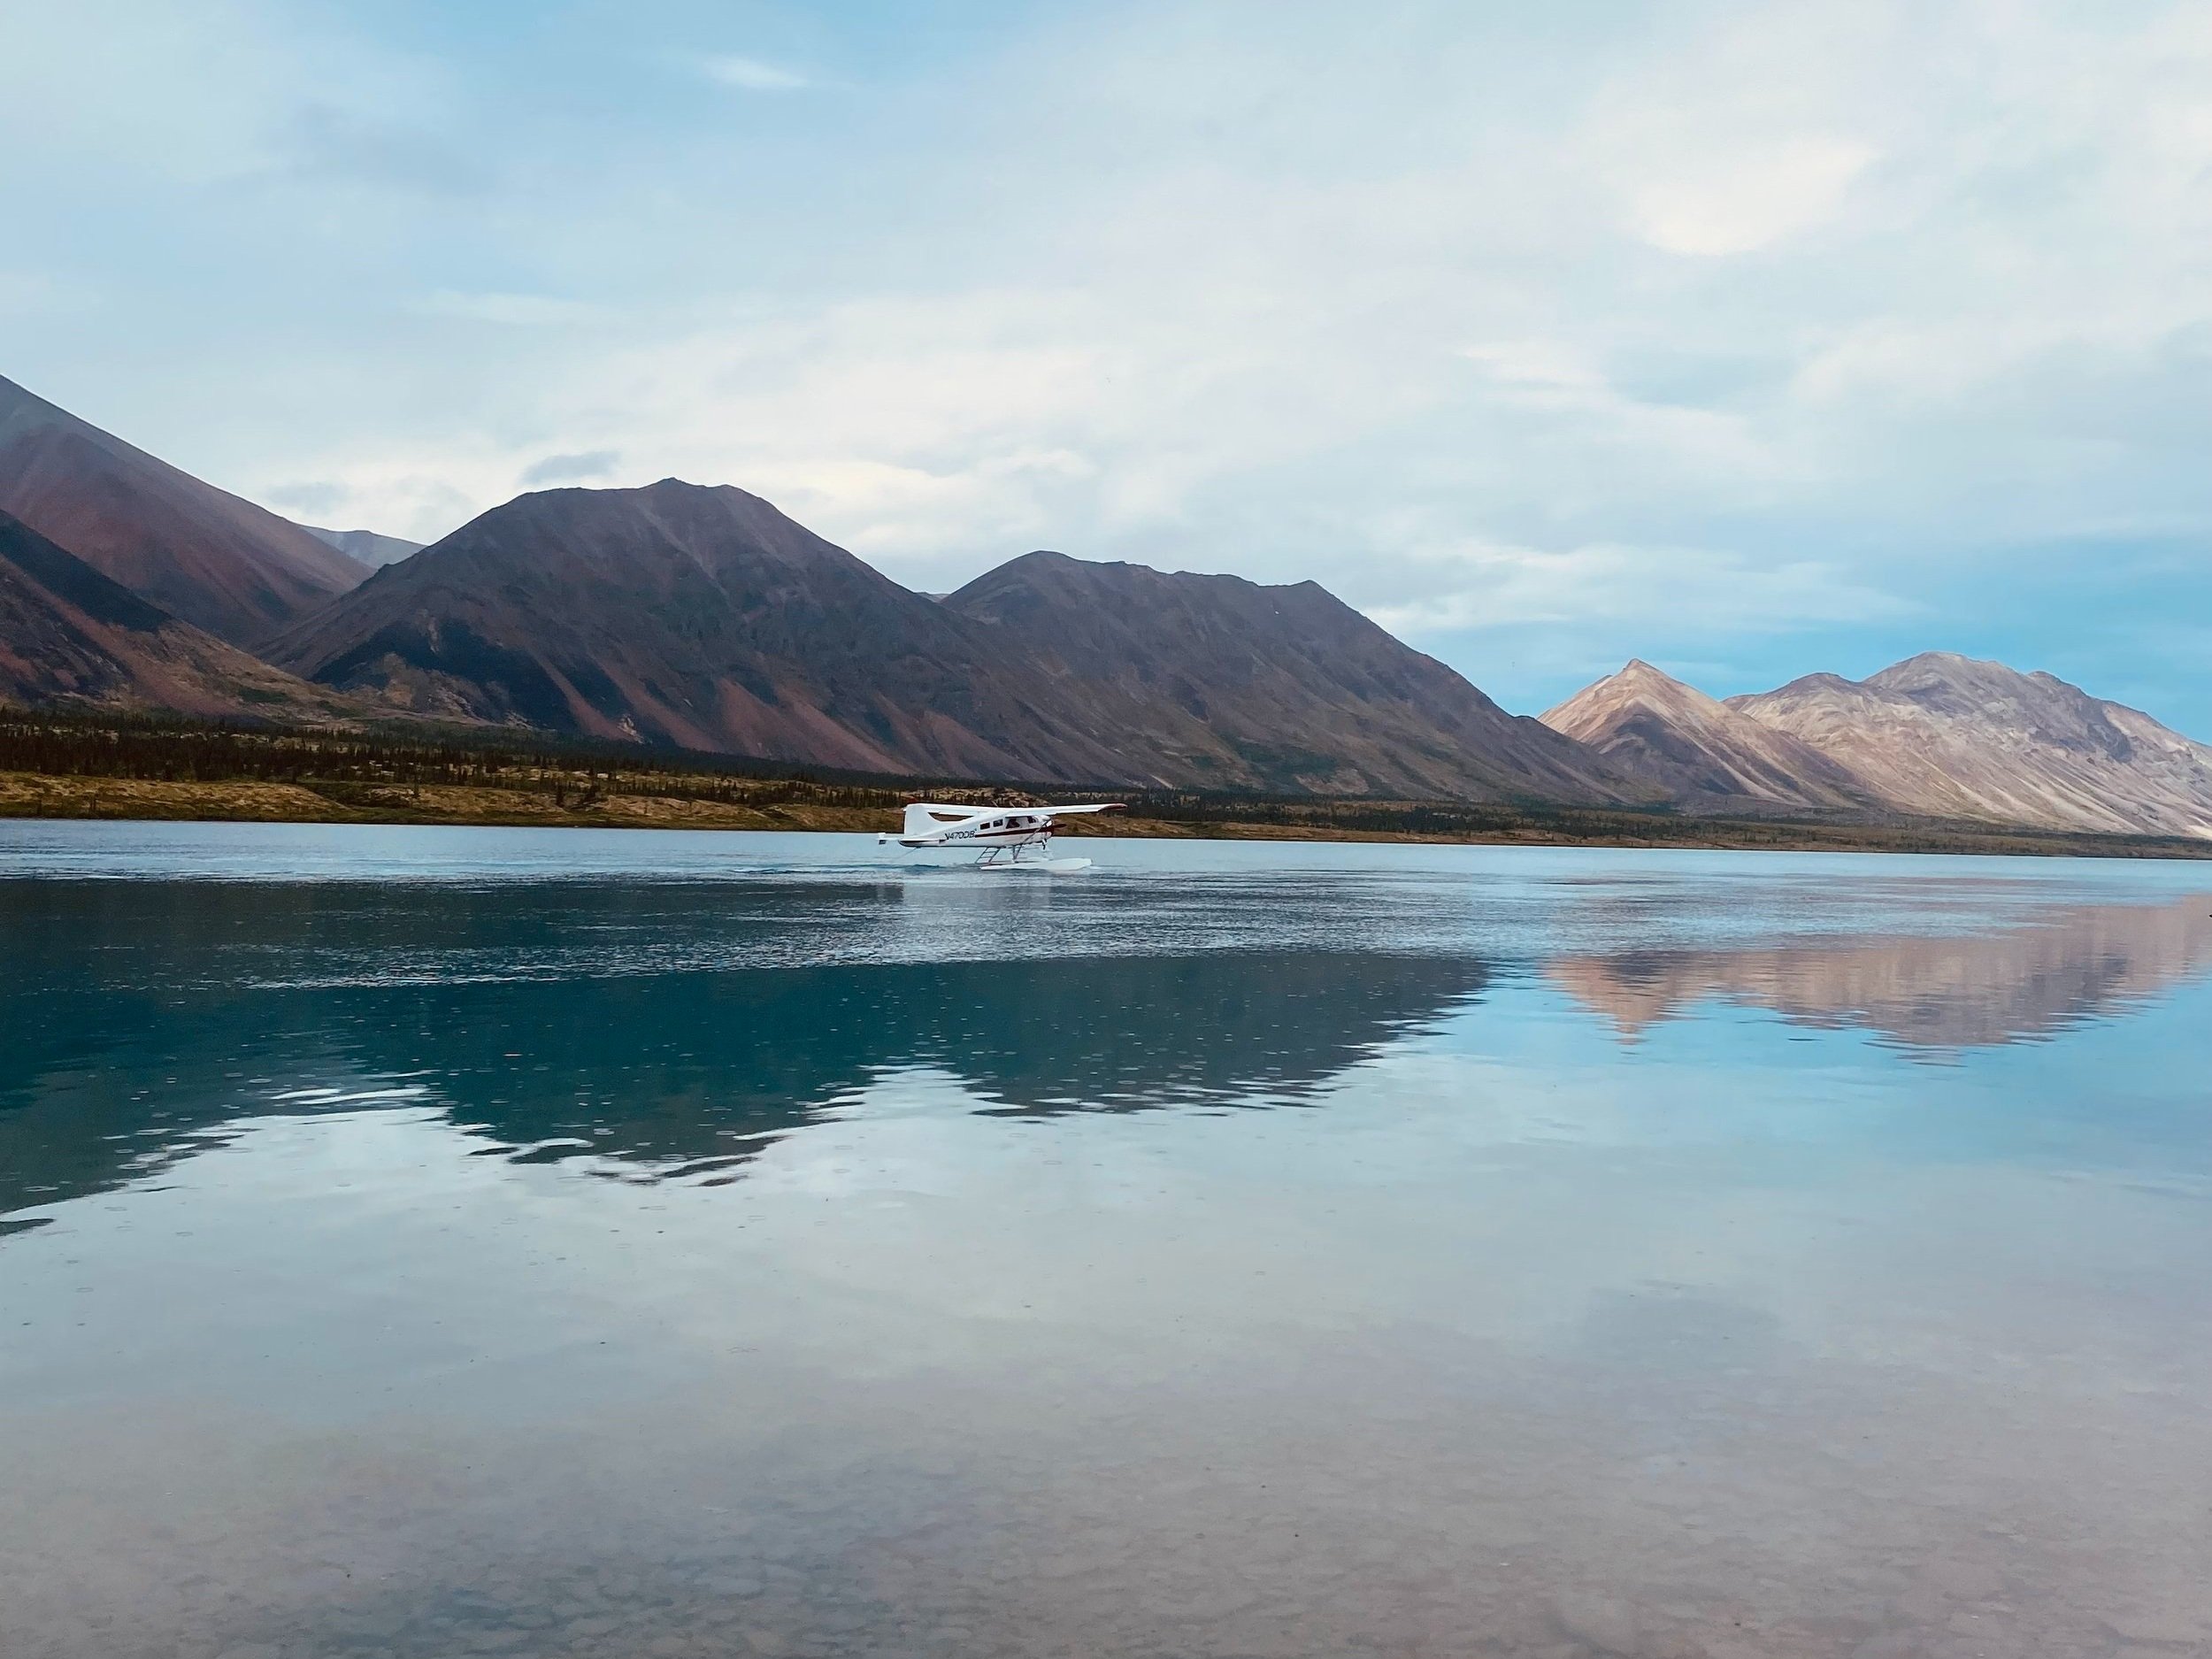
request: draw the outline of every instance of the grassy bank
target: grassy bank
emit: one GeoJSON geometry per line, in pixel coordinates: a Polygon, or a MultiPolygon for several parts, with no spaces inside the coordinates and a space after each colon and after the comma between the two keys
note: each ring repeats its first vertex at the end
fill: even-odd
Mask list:
{"type": "MultiPolygon", "coordinates": [[[[895,827],[902,804],[916,796],[1025,805],[1097,797],[1097,791],[1033,791],[838,774],[715,757],[488,738],[476,730],[439,734],[310,732],[212,726],[162,718],[0,711],[0,818],[491,825],[625,828],[874,832],[895,827]]],[[[1127,815],[1071,822],[1070,833],[1162,837],[2212,858],[2212,843],[2170,838],[2075,835],[1927,823],[1871,824],[1698,818],[1671,812],[1517,804],[1285,799],[1126,791],[1127,815]]]]}

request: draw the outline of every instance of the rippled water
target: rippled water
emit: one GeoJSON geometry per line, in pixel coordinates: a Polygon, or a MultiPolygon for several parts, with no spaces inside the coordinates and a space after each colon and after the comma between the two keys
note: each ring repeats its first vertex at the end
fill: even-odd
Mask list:
{"type": "Polygon", "coordinates": [[[2212,1644],[2212,867],[2191,864],[1099,841],[1082,876],[1000,875],[890,865],[862,838],[269,826],[5,824],[0,844],[0,1655],[2177,1655],[2212,1644]]]}

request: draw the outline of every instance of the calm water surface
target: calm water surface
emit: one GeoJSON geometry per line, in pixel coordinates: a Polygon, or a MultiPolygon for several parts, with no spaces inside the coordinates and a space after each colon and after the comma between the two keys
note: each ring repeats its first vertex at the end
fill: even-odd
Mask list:
{"type": "Polygon", "coordinates": [[[0,824],[0,1652],[13,1659],[632,1655],[2154,1655],[2205,1653],[2212,1627],[2212,865],[1094,841],[1095,870],[1064,879],[888,865],[863,838],[477,830],[0,824]]]}

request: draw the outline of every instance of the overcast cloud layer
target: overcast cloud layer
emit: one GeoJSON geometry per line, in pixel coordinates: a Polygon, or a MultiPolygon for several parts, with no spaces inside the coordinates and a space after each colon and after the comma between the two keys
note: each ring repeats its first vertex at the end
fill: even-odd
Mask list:
{"type": "Polygon", "coordinates": [[[1282,581],[1313,577],[1526,711],[1640,654],[1722,695],[1944,648],[2051,669],[2212,739],[2212,8],[2199,4],[499,4],[0,0],[0,372],[201,474],[312,522],[431,539],[523,488],[684,478],[748,487],[915,587],[941,590],[1032,546],[1282,581]]]}

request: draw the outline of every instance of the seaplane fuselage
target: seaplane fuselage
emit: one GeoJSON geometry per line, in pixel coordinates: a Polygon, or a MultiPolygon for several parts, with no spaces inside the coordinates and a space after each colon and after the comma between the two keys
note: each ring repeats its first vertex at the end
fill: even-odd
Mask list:
{"type": "Polygon", "coordinates": [[[901,832],[879,835],[879,845],[893,843],[912,850],[974,850],[987,856],[1017,856],[1025,850],[1046,849],[1056,831],[1056,820],[1065,816],[1121,810],[1121,803],[1097,803],[1056,807],[978,807],[915,802],[907,805],[901,832]]]}

